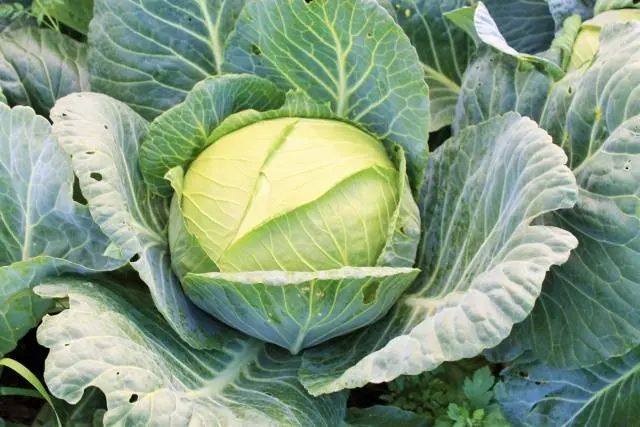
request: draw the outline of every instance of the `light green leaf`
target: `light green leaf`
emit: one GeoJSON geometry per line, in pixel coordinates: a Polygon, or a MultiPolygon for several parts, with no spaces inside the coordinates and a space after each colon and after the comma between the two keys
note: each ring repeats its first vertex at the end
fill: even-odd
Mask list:
{"type": "Polygon", "coordinates": [[[93,15],[93,0],[35,0],[32,5],[32,13],[38,16],[48,16],[65,25],[85,35],[88,33],[89,24],[93,15]]]}
{"type": "Polygon", "coordinates": [[[104,419],[104,426],[135,425],[182,427],[199,425],[214,426],[338,426],[344,418],[346,410],[346,394],[342,393],[316,398],[309,396],[295,378],[301,360],[265,343],[238,335],[215,351],[195,350],[183,341],[164,321],[147,295],[113,284],[105,285],[89,282],[59,280],[54,283],[36,288],[39,294],[46,297],[68,297],[70,308],[55,316],[46,317],[38,331],[38,341],[50,350],[44,378],[53,394],[72,403],[78,402],[87,386],[100,387],[107,399],[108,410],[104,419]]]}
{"type": "Polygon", "coordinates": [[[155,117],[183,100],[196,83],[211,75],[219,73],[224,57],[225,42],[246,0],[170,0],[150,3],[143,0],[95,0],[94,17],[91,23],[88,37],[90,41],[89,64],[92,88],[124,102],[147,119],[155,117]]]}
{"type": "Polygon", "coordinates": [[[334,0],[306,2],[299,0],[266,0],[249,2],[239,18],[235,31],[229,40],[225,58],[225,71],[252,73],[271,80],[280,87],[301,90],[317,103],[328,103],[336,115],[360,124],[385,141],[388,149],[395,143],[401,145],[407,154],[411,181],[414,185],[421,182],[428,149],[426,144],[429,128],[428,89],[423,79],[423,73],[416,53],[409,41],[387,12],[374,0],[334,0]]]}
{"type": "Polygon", "coordinates": [[[637,195],[640,190],[640,104],[637,94],[640,87],[640,75],[636,71],[640,65],[640,23],[629,23],[606,26],[601,33],[601,49],[594,63],[587,70],[579,70],[569,75],[567,81],[554,86],[540,123],[566,151],[580,189],[580,197],[576,207],[544,218],[545,223],[558,225],[574,233],[580,243],[566,264],[552,270],[544,285],[542,294],[531,316],[514,330],[520,336],[530,337],[535,357],[552,366],[572,369],[599,363],[609,358],[622,355],[640,343],[640,264],[638,260],[640,220],[640,204],[637,195]]]}
{"type": "Polygon", "coordinates": [[[413,0],[393,0],[398,12],[398,24],[402,27],[417,51],[424,71],[426,83],[429,87],[430,107],[430,131],[434,131],[452,123],[463,74],[467,68],[471,56],[475,50],[474,42],[466,33],[444,17],[445,13],[467,5],[467,0],[439,0],[435,1],[413,0]]]}
{"type": "Polygon", "coordinates": [[[7,100],[1,87],[0,90],[0,103],[3,104],[7,104],[7,100]]]}
{"type": "Polygon", "coordinates": [[[637,424],[638,401],[635,397],[640,393],[640,348],[635,348],[623,356],[612,358],[600,364],[587,368],[572,370],[564,370],[550,367],[538,362],[516,365],[506,371],[504,381],[498,384],[495,389],[504,414],[514,425],[535,427],[550,426],[571,426],[590,427],[613,426],[631,426],[637,424]]]}
{"type": "Polygon", "coordinates": [[[171,185],[163,178],[169,170],[177,166],[185,168],[209,145],[208,138],[212,131],[228,116],[234,113],[248,109],[257,110],[268,110],[280,107],[284,101],[284,93],[270,82],[255,76],[243,75],[226,75],[207,79],[197,84],[188,95],[184,102],[163,113],[152,122],[142,144],[140,155],[140,166],[147,184],[151,191],[169,197],[172,193],[171,185]]]}
{"type": "Polygon", "coordinates": [[[286,93],[284,102],[280,108],[273,110],[265,111],[247,110],[231,115],[224,120],[220,124],[210,135],[207,143],[211,144],[222,137],[242,128],[261,121],[288,117],[333,119],[351,124],[366,131],[362,126],[358,124],[336,115],[328,104],[322,104],[317,102],[312,99],[302,90],[293,90],[286,93]]]}
{"type": "Polygon", "coordinates": [[[596,15],[610,10],[625,9],[631,9],[640,8],[636,1],[632,0],[597,0],[595,5],[595,9],[594,11],[596,15]]]}
{"type": "Polygon", "coordinates": [[[47,115],[56,100],[70,93],[89,90],[89,79],[86,62],[86,45],[78,42],[60,33],[47,29],[32,27],[25,27],[17,30],[0,33],[0,84],[9,102],[13,105],[30,105],[40,114],[47,115]]]}
{"type": "Polygon", "coordinates": [[[87,208],[72,200],[73,175],[69,158],[59,147],[51,133],[51,128],[47,120],[36,115],[32,108],[22,107],[11,108],[0,103],[0,152],[4,153],[0,165],[0,204],[2,211],[0,218],[0,335],[0,355],[7,353],[28,330],[37,324],[42,316],[51,306],[51,302],[40,299],[31,293],[31,288],[45,277],[65,272],[85,272],[110,270],[120,267],[124,262],[109,258],[103,255],[108,245],[108,240],[94,223],[87,208]]]}
{"type": "Polygon", "coordinates": [[[423,238],[417,262],[423,273],[385,319],[341,339],[305,351],[300,379],[313,395],[390,380],[404,374],[416,374],[434,368],[443,362],[475,356],[485,349],[495,346],[508,335],[513,324],[523,320],[533,307],[546,272],[552,265],[564,263],[577,241],[568,232],[554,227],[532,226],[531,222],[542,213],[572,207],[577,197],[575,179],[565,164],[566,156],[533,121],[511,113],[468,128],[431,154],[420,205],[423,224],[423,238]]]}
{"type": "Polygon", "coordinates": [[[219,271],[218,267],[205,251],[200,245],[197,238],[193,236],[187,227],[185,220],[181,212],[181,203],[183,192],[184,173],[181,167],[177,167],[170,170],[166,175],[172,186],[175,192],[171,201],[168,233],[169,245],[171,252],[171,265],[174,271],[180,279],[188,273],[205,273],[219,271]]]}
{"type": "Polygon", "coordinates": [[[256,272],[187,274],[183,281],[185,292],[199,307],[238,329],[250,335],[286,348],[294,354],[306,348],[347,333],[373,322],[385,315],[403,291],[407,289],[420,271],[409,268],[371,267],[345,267],[341,269],[315,272],[257,271],[256,272]]]}
{"type": "Polygon", "coordinates": [[[376,266],[409,267],[414,266],[421,230],[421,224],[419,210],[412,195],[406,172],[406,160],[404,152],[400,146],[394,146],[393,159],[398,171],[398,187],[399,201],[390,221],[385,245],[376,262],[376,266]]]}
{"type": "Polygon", "coordinates": [[[73,169],[78,177],[83,194],[87,200],[94,219],[101,229],[130,261],[132,266],[149,287],[155,304],[172,327],[190,344],[198,348],[208,347],[215,344],[214,336],[222,330],[220,326],[190,303],[184,295],[177,279],[171,270],[168,244],[166,232],[169,203],[167,199],[152,195],[145,186],[138,164],[138,153],[140,141],[148,127],[146,121],[124,104],[102,94],[81,93],[67,96],[58,102],[51,113],[54,132],[64,150],[72,156],[73,169]]]}

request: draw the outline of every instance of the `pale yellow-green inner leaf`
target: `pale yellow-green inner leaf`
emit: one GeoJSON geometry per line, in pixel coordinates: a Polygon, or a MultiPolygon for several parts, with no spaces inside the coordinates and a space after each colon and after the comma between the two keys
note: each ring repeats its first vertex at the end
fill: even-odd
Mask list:
{"type": "Polygon", "coordinates": [[[352,261],[341,252],[352,252],[351,241],[358,241],[358,265],[372,265],[381,247],[377,239],[384,241],[386,226],[397,202],[396,171],[379,141],[353,126],[333,120],[286,118],[259,122],[222,137],[207,149],[193,162],[185,177],[182,207],[187,226],[213,260],[234,270],[242,265],[258,269],[263,263],[277,269],[312,270],[325,265],[339,266],[352,261]],[[287,228],[277,240],[288,239],[274,245],[274,231],[270,229],[272,221],[277,228],[287,228]],[[325,196],[325,210],[313,215],[313,204],[325,196]],[[226,254],[233,246],[235,255],[243,246],[247,252],[238,257],[234,255],[225,263],[226,254]],[[343,235],[347,225],[364,224],[348,233],[357,237],[346,239],[343,235]],[[349,179],[364,171],[370,171],[358,180],[349,179]],[[320,250],[330,240],[331,253],[320,250]],[[322,235],[309,236],[310,229],[322,235]]]}

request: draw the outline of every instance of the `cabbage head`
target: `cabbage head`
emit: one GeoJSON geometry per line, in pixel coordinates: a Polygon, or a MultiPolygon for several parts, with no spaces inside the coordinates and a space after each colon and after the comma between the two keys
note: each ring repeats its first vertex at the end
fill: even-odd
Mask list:
{"type": "Polygon", "coordinates": [[[169,238],[174,271],[180,276],[187,295],[202,309],[234,327],[254,336],[283,346],[294,352],[369,324],[384,315],[416,276],[418,270],[412,268],[416,254],[420,227],[419,212],[410,189],[403,152],[397,146],[391,157],[378,139],[356,125],[337,120],[320,118],[281,117],[262,120],[215,134],[209,144],[185,169],[175,168],[168,174],[175,189],[170,214],[169,238]]]}
{"type": "Polygon", "coordinates": [[[584,22],[581,26],[577,37],[574,43],[568,70],[574,70],[593,60],[599,48],[599,38],[601,29],[608,24],[618,22],[625,22],[634,21],[640,19],[640,10],[636,9],[621,9],[619,10],[611,10],[598,14],[594,17],[584,22]]]}

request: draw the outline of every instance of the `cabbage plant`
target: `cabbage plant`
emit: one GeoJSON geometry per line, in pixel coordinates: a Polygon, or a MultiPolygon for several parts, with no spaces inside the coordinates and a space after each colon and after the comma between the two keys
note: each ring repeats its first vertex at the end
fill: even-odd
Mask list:
{"type": "MultiPolygon", "coordinates": [[[[541,218],[575,207],[579,192],[565,152],[523,111],[502,111],[463,126],[463,113],[481,102],[456,106],[455,134],[429,153],[429,131],[453,120],[452,102],[430,92],[430,86],[453,89],[429,67],[401,26],[421,10],[415,2],[360,0],[246,0],[143,2],[139,0],[96,0],[88,36],[87,66],[92,91],[78,91],[58,99],[50,112],[51,126],[27,107],[0,106],[4,122],[17,123],[33,143],[48,143],[60,167],[42,169],[37,178],[53,183],[57,171],[65,171],[60,185],[40,196],[38,213],[57,203],[76,222],[89,221],[93,246],[71,242],[102,262],[97,266],[64,269],[23,285],[48,304],[63,298],[68,309],[42,319],[37,340],[50,350],[44,379],[54,396],[77,404],[87,388],[100,388],[107,400],[104,425],[340,425],[345,421],[348,390],[434,369],[444,362],[473,357],[501,343],[532,311],[549,268],[565,263],[578,242],[570,232],[541,218]],[[138,276],[92,274],[128,265],[138,276]],[[73,172],[86,205],[71,202],[73,172]],[[440,117],[431,100],[443,101],[449,111],[440,117]]],[[[479,4],[460,37],[467,43],[492,42],[491,48],[524,63],[523,68],[560,78],[564,70],[549,59],[515,51],[501,35],[487,8],[479,4]]],[[[14,201],[28,200],[29,186],[15,185],[14,201]]],[[[40,167],[47,162],[23,153],[21,163],[40,167]]],[[[0,133],[4,146],[12,148],[16,132],[0,133]]],[[[51,225],[50,229],[74,230],[64,222],[51,225]]],[[[468,9],[450,21],[464,24],[468,9]]],[[[11,213],[33,212],[18,203],[11,213]]],[[[10,170],[3,182],[20,175],[10,170]]],[[[36,224],[41,217],[24,215],[36,224]]]]}

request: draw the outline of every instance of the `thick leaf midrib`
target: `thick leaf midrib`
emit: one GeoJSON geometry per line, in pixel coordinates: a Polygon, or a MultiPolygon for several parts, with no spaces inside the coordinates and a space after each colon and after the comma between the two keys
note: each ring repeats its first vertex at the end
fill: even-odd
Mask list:
{"type": "Polygon", "coordinates": [[[460,94],[461,87],[457,83],[450,79],[442,73],[435,69],[422,62],[421,62],[423,69],[425,73],[425,78],[429,78],[440,83],[449,89],[456,94],[460,94]]]}
{"type": "Polygon", "coordinates": [[[233,384],[248,366],[259,358],[260,353],[264,350],[266,343],[256,340],[247,340],[246,346],[238,353],[234,353],[232,362],[227,364],[223,370],[216,372],[215,377],[211,380],[207,381],[206,386],[186,393],[190,397],[208,397],[221,395],[229,384],[233,384]]]}
{"type": "Polygon", "coordinates": [[[206,27],[209,34],[209,40],[211,49],[215,63],[215,73],[220,75],[224,54],[224,50],[220,40],[218,28],[220,28],[220,21],[224,11],[224,3],[218,12],[215,24],[212,21],[207,9],[206,0],[198,0],[198,5],[202,14],[205,18],[206,27]]]}
{"type": "MultiPolygon", "coordinates": [[[[327,14],[327,8],[322,8],[327,28],[334,42],[336,53],[336,59],[338,76],[337,101],[336,113],[342,117],[346,117],[348,112],[349,98],[345,58],[349,53],[350,48],[343,52],[339,36],[336,32],[334,27],[331,23],[327,14]]],[[[352,8],[351,16],[349,22],[353,22],[353,16],[355,12],[355,8],[352,8]]]]}

